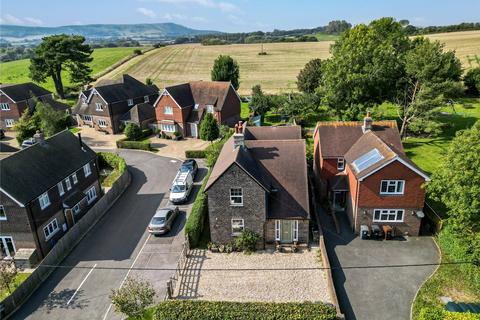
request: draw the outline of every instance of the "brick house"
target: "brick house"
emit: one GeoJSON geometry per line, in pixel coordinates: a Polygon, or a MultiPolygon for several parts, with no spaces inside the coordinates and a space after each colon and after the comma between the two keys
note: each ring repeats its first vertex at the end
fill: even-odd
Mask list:
{"type": "Polygon", "coordinates": [[[1,256],[13,256],[20,252],[28,252],[30,262],[43,258],[55,244],[85,213],[102,195],[98,172],[97,157],[96,153],[67,130],[65,130],[47,139],[43,139],[40,133],[35,135],[37,143],[0,160],[0,230],[1,256]]]}
{"type": "Polygon", "coordinates": [[[318,188],[321,198],[326,199],[330,202],[332,210],[346,214],[353,230],[358,234],[361,225],[366,225],[370,228],[372,224],[392,226],[396,234],[407,234],[415,236],[419,234],[421,220],[424,215],[422,211],[424,206],[425,192],[422,186],[430,178],[410,160],[404,152],[397,126],[395,121],[380,121],[374,123],[368,114],[362,122],[319,122],[316,127],[314,135],[314,171],[318,188]]]}
{"type": "Polygon", "coordinates": [[[208,197],[208,209],[211,238],[213,242],[225,244],[230,242],[245,230],[251,230],[262,236],[258,246],[280,243],[288,245],[293,243],[308,244],[309,238],[309,219],[310,219],[305,141],[301,137],[301,128],[297,126],[285,127],[248,127],[244,124],[236,127],[236,133],[224,145],[205,187],[205,191],[208,197]]]}
{"type": "Polygon", "coordinates": [[[151,86],[145,84],[126,74],[124,74],[120,80],[106,80],[98,82],[94,87],[80,92],[78,101],[73,110],[76,119],[79,126],[89,126],[95,128],[96,130],[112,134],[116,134],[122,132],[121,119],[135,106],[139,104],[152,103],[158,98],[158,89],[155,85],[151,86]]]}
{"type": "Polygon", "coordinates": [[[58,111],[62,111],[69,112],[69,106],[53,99],[53,93],[31,82],[18,84],[0,84],[0,128],[5,129],[12,129],[14,125],[25,111],[28,110],[33,113],[35,106],[35,99],[51,106],[58,111]]]}
{"type": "Polygon", "coordinates": [[[232,127],[240,120],[240,98],[233,87],[230,82],[200,81],[196,81],[188,83],[167,87],[163,91],[154,104],[157,122],[156,127],[165,133],[170,134],[177,132],[181,133],[183,136],[198,137],[199,133],[200,124],[203,118],[206,113],[212,113],[214,117],[220,124],[232,127]]]}

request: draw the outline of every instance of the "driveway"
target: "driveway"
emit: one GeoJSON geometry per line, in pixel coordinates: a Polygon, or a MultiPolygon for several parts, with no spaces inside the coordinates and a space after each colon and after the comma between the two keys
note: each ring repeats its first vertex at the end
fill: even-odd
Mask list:
{"type": "Polygon", "coordinates": [[[116,149],[116,141],[120,139],[125,138],[125,134],[106,134],[102,132],[97,131],[93,128],[87,126],[79,127],[83,142],[87,144],[89,147],[93,148],[112,149],[116,149]]]}
{"type": "Polygon", "coordinates": [[[410,311],[413,300],[417,291],[423,283],[436,269],[435,265],[426,266],[421,264],[434,264],[439,262],[439,255],[436,245],[431,237],[410,237],[404,241],[395,240],[389,241],[362,240],[358,237],[355,237],[348,226],[348,222],[345,214],[338,214],[341,227],[341,234],[336,233],[331,217],[321,212],[321,220],[332,270],[334,283],[341,309],[347,320],[357,320],[394,319],[402,320],[410,319],[410,311]]]}
{"type": "Polygon", "coordinates": [[[158,149],[158,154],[162,156],[180,159],[185,159],[185,150],[203,150],[211,143],[200,139],[190,138],[184,138],[177,141],[173,140],[169,140],[156,137],[150,137],[152,147],[158,149]]]}
{"type": "MultiPolygon", "coordinates": [[[[164,298],[166,282],[172,273],[171,269],[175,267],[184,239],[183,227],[185,223],[186,214],[190,209],[191,203],[181,207],[181,218],[177,220],[172,232],[162,237],[152,237],[145,230],[156,209],[167,202],[169,187],[180,164],[177,160],[161,157],[151,153],[126,150],[121,150],[120,154],[127,162],[132,178],[131,184],[122,196],[53,273],[18,311],[14,315],[12,319],[121,319],[120,315],[113,312],[109,297],[112,289],[117,289],[128,275],[139,276],[151,282],[156,290],[158,299],[164,298]]],[[[200,175],[205,176],[206,169],[201,169],[200,175]]],[[[196,192],[199,188],[199,182],[197,178],[196,192]]]]}

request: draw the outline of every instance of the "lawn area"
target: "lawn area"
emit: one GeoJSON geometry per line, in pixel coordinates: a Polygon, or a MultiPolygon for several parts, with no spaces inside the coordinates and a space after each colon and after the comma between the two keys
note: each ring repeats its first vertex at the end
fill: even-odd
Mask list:
{"type": "MultiPolygon", "coordinates": [[[[14,283],[11,286],[11,290],[12,292],[23,282],[27,279],[30,274],[31,273],[18,273],[14,283]]],[[[1,301],[9,295],[9,291],[0,289],[0,301],[1,301]]]]}
{"type": "MultiPolygon", "coordinates": [[[[93,60],[90,64],[92,71],[92,76],[104,70],[115,63],[133,54],[133,51],[139,48],[133,47],[119,47],[117,48],[103,48],[95,49],[92,54],[93,60]]],[[[24,59],[8,62],[0,63],[0,83],[19,83],[32,81],[29,77],[29,67],[30,63],[29,59],[24,59]]],[[[55,91],[53,82],[50,78],[47,82],[40,85],[53,92],[55,91]]],[[[66,86],[70,85],[69,77],[66,73],[62,73],[65,87],[66,86]]]]}
{"type": "Polygon", "coordinates": [[[249,118],[250,113],[249,104],[248,102],[241,102],[241,109],[240,118],[243,120],[248,120],[249,118]]]}
{"type": "Polygon", "coordinates": [[[317,39],[319,41],[334,41],[338,39],[339,37],[338,35],[334,35],[321,33],[315,33],[317,34],[313,34],[317,39]]]}
{"type": "Polygon", "coordinates": [[[71,127],[70,129],[69,127],[69,131],[73,134],[75,135],[82,130],[80,129],[82,128],[76,127],[71,127]]]}

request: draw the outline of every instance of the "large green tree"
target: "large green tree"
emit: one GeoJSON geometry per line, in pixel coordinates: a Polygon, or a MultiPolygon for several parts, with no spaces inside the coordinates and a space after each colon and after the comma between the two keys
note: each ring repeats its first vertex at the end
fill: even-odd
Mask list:
{"type": "Polygon", "coordinates": [[[264,94],[259,84],[258,84],[252,87],[252,96],[251,100],[249,104],[250,109],[253,111],[254,115],[264,115],[270,108],[270,100],[268,96],[264,94]]]}
{"type": "Polygon", "coordinates": [[[219,129],[217,121],[216,121],[211,113],[207,113],[202,121],[200,125],[200,138],[203,140],[212,142],[210,141],[216,140],[219,136],[219,129]]]}
{"type": "Polygon", "coordinates": [[[31,59],[30,72],[31,79],[37,82],[44,82],[50,76],[55,84],[56,91],[61,98],[65,98],[62,76],[62,70],[68,72],[72,83],[85,83],[91,80],[90,75],[91,69],[87,64],[92,61],[91,53],[94,51],[89,45],[84,43],[85,39],[83,36],[62,34],[50,36],[43,38],[41,43],[34,49],[34,55],[31,59]]]}
{"type": "Polygon", "coordinates": [[[465,75],[463,79],[465,85],[467,90],[467,93],[476,96],[480,94],[480,67],[470,69],[465,75]]]}
{"type": "Polygon", "coordinates": [[[239,83],[240,73],[238,63],[234,59],[227,55],[219,55],[215,61],[213,67],[211,71],[211,81],[230,81],[235,89],[238,90],[240,82],[239,83]]]}
{"type": "Polygon", "coordinates": [[[322,78],[321,59],[313,59],[309,61],[299,73],[297,77],[297,87],[299,91],[306,93],[314,93],[316,89],[320,86],[320,82],[322,78]]]}

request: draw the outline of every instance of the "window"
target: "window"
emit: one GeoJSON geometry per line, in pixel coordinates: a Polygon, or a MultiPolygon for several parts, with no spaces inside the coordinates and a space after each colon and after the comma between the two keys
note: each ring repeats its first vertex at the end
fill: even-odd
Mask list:
{"type": "Polygon", "coordinates": [[[83,115],[82,117],[84,121],[91,121],[89,122],[93,121],[93,119],[91,115],[83,115]]]}
{"type": "Polygon", "coordinates": [[[48,197],[48,192],[43,193],[38,199],[40,204],[40,206],[42,210],[49,206],[50,204],[49,195],[48,197]]]}
{"type": "Polygon", "coordinates": [[[77,204],[72,208],[72,212],[75,214],[78,214],[80,212],[80,208],[79,204],[77,204]]]}
{"type": "Polygon", "coordinates": [[[3,205],[0,205],[0,221],[4,221],[7,220],[5,209],[3,205]]]}
{"type": "Polygon", "coordinates": [[[95,200],[97,196],[95,187],[93,186],[86,192],[87,198],[87,203],[89,204],[95,200]]]}
{"type": "Polygon", "coordinates": [[[1,106],[1,110],[7,111],[10,110],[10,107],[8,103],[1,103],[0,106],[1,106]]]}
{"type": "Polygon", "coordinates": [[[164,109],[164,114],[172,115],[173,113],[173,108],[170,106],[165,106],[164,109]]]}
{"type": "Polygon", "coordinates": [[[402,209],[375,209],[374,212],[373,222],[403,222],[404,214],[404,210],[402,209]]]}
{"type": "Polygon", "coordinates": [[[60,181],[57,185],[59,193],[60,197],[61,196],[65,193],[63,185],[62,181],[61,183],[60,181]]]}
{"type": "Polygon", "coordinates": [[[213,105],[207,105],[206,108],[208,113],[213,113],[214,109],[213,105]]]}
{"type": "Polygon", "coordinates": [[[299,221],[295,220],[293,222],[293,241],[298,241],[298,222],[299,221]]]}
{"type": "Polygon", "coordinates": [[[107,122],[104,120],[103,119],[99,119],[98,121],[98,125],[101,127],[107,127],[107,122]]]}
{"type": "Polygon", "coordinates": [[[147,103],[149,102],[149,96],[144,96],[144,102],[147,103]]]}
{"type": "Polygon", "coordinates": [[[83,166],[84,173],[85,177],[87,177],[91,174],[91,170],[90,163],[87,163],[87,164],[83,166]]]}
{"type": "Polygon", "coordinates": [[[384,156],[375,148],[365,154],[361,156],[353,162],[353,166],[355,167],[357,173],[362,171],[366,169],[384,158],[384,156]]]}
{"type": "Polygon", "coordinates": [[[57,224],[57,219],[55,218],[43,228],[45,237],[47,242],[55,233],[56,233],[59,231],[58,222],[57,224]]]}
{"type": "Polygon", "coordinates": [[[95,102],[96,107],[96,111],[103,111],[103,107],[102,104],[97,102],[96,104],[95,102]]]}
{"type": "Polygon", "coordinates": [[[14,120],[12,119],[5,119],[5,126],[8,127],[13,127],[14,124],[14,120]]]}
{"type": "Polygon", "coordinates": [[[198,103],[194,105],[194,109],[197,110],[198,110],[199,104],[198,103]]]}
{"type": "Polygon", "coordinates": [[[72,177],[73,184],[77,184],[78,183],[78,179],[76,173],[74,173],[70,176],[72,177]]]}
{"type": "Polygon", "coordinates": [[[391,195],[400,195],[404,193],[404,189],[405,181],[403,180],[383,180],[382,179],[381,184],[380,194],[391,195]]]}
{"type": "Polygon", "coordinates": [[[10,257],[14,256],[16,251],[13,239],[11,236],[0,236],[0,257],[10,257]]]}
{"type": "Polygon", "coordinates": [[[64,180],[66,185],[67,190],[71,190],[72,188],[72,187],[69,177],[68,177],[64,180]]]}
{"type": "Polygon", "coordinates": [[[129,99],[127,100],[128,106],[132,106],[133,104],[133,99],[129,99]]]}
{"type": "Polygon", "coordinates": [[[279,220],[275,220],[275,239],[276,241],[280,241],[281,229],[281,221],[279,220]]]}
{"type": "Polygon", "coordinates": [[[161,124],[161,130],[165,132],[173,132],[177,131],[175,129],[175,125],[173,124],[161,124]]]}
{"type": "Polygon", "coordinates": [[[230,202],[231,206],[243,206],[243,192],[242,188],[233,188],[231,189],[230,190],[230,202]]]}
{"type": "Polygon", "coordinates": [[[233,219],[231,220],[232,226],[232,235],[235,236],[240,235],[244,230],[244,219],[233,219]]]}
{"type": "Polygon", "coordinates": [[[343,171],[345,167],[345,162],[344,158],[338,158],[337,161],[337,168],[339,171],[343,171]]]}

